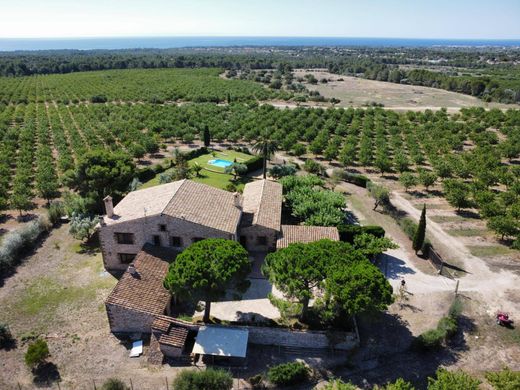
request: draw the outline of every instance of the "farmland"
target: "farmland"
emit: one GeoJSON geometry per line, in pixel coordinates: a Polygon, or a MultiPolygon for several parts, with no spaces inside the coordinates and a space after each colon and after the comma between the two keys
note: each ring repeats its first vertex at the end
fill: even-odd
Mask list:
{"type": "Polygon", "coordinates": [[[503,238],[515,238],[517,228],[519,196],[518,165],[520,147],[519,110],[485,110],[481,108],[462,108],[459,114],[449,115],[445,110],[399,113],[378,108],[356,109],[296,108],[292,110],[279,110],[267,104],[258,106],[255,100],[273,98],[272,94],[281,94],[252,81],[221,79],[219,69],[165,69],[160,70],[121,70],[1,79],[3,98],[9,104],[0,104],[0,181],[0,208],[26,211],[33,208],[33,201],[54,199],[66,187],[85,153],[95,150],[122,151],[138,163],[170,148],[177,143],[189,143],[202,139],[202,129],[208,128],[214,143],[252,143],[266,132],[287,153],[326,160],[353,172],[375,172],[394,178],[394,184],[408,182],[408,186],[423,182],[442,183],[440,189],[457,209],[476,208],[503,238]],[[160,104],[163,99],[168,101],[180,99],[186,100],[181,104],[160,104]],[[507,217],[508,227],[501,226],[500,217],[507,217]],[[218,102],[229,100],[231,104],[214,104],[218,102]]]}

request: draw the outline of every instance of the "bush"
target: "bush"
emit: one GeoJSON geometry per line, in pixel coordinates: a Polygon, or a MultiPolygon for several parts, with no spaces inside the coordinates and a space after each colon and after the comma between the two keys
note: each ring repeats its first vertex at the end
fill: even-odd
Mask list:
{"type": "Polygon", "coordinates": [[[224,370],[208,368],[204,371],[182,370],[173,381],[172,389],[176,390],[228,390],[232,387],[233,379],[230,373],[224,370]]]}
{"type": "Polygon", "coordinates": [[[440,348],[445,337],[445,333],[439,329],[431,329],[419,335],[414,341],[414,345],[417,349],[424,350],[432,350],[440,348]]]}
{"type": "Polygon", "coordinates": [[[443,333],[444,337],[444,338],[453,336],[457,331],[458,327],[456,318],[455,318],[448,316],[449,317],[444,317],[440,319],[437,326],[437,330],[438,330],[443,333]]]}
{"type": "Polygon", "coordinates": [[[248,381],[250,385],[254,388],[259,388],[262,384],[263,380],[263,376],[260,374],[258,374],[248,378],[248,381]]]}
{"type": "Polygon", "coordinates": [[[275,366],[270,368],[267,375],[269,381],[274,384],[279,385],[291,385],[301,383],[307,379],[309,374],[308,369],[304,363],[298,362],[290,362],[275,366]]]}
{"type": "Polygon", "coordinates": [[[186,160],[190,160],[198,157],[202,155],[210,153],[209,152],[209,150],[205,147],[200,147],[202,148],[195,149],[188,152],[183,153],[184,156],[186,160]]]}
{"type": "Polygon", "coordinates": [[[357,386],[353,385],[350,383],[343,382],[342,380],[337,379],[330,382],[326,385],[321,388],[323,390],[357,390],[357,386]]]}
{"type": "Polygon", "coordinates": [[[46,216],[40,216],[39,218],[16,230],[8,233],[5,235],[0,246],[0,274],[9,270],[16,265],[23,253],[35,246],[37,240],[41,234],[51,229],[51,224],[46,216]]]}
{"type": "Polygon", "coordinates": [[[62,202],[55,202],[51,203],[47,211],[48,218],[50,222],[53,226],[59,223],[62,217],[65,213],[65,211],[64,206],[62,202]]]}
{"type": "Polygon", "coordinates": [[[304,170],[310,173],[319,175],[323,173],[325,171],[324,170],[323,166],[314,160],[310,159],[307,159],[304,164],[303,167],[304,170]]]}
{"type": "Polygon", "coordinates": [[[520,371],[512,371],[506,367],[500,371],[496,372],[488,372],[485,376],[489,383],[497,390],[515,390],[520,389],[520,371]]]}
{"type": "Polygon", "coordinates": [[[269,175],[276,179],[287,176],[295,175],[297,170],[295,166],[291,164],[284,164],[282,165],[275,165],[270,169],[269,170],[269,175]]]}
{"type": "Polygon", "coordinates": [[[387,383],[387,384],[381,387],[378,386],[374,387],[374,390],[415,390],[414,386],[410,383],[406,381],[401,378],[398,378],[395,382],[391,383],[387,383]]]}
{"type": "Polygon", "coordinates": [[[111,378],[106,381],[102,384],[101,390],[127,390],[129,386],[126,386],[124,382],[119,379],[115,378],[111,378]]]}
{"type": "Polygon", "coordinates": [[[476,379],[461,371],[450,372],[444,369],[439,369],[436,373],[436,378],[428,377],[428,390],[478,390],[480,382],[478,379],[476,379]]]}
{"type": "Polygon", "coordinates": [[[371,182],[369,178],[363,175],[350,173],[345,171],[342,175],[342,179],[350,183],[363,188],[366,188],[368,183],[371,182]]]}
{"type": "Polygon", "coordinates": [[[263,158],[259,156],[255,156],[250,159],[244,162],[244,163],[247,167],[248,168],[247,173],[250,173],[258,170],[263,168],[263,158]]]}
{"type": "Polygon", "coordinates": [[[32,368],[36,367],[43,363],[50,355],[48,346],[46,341],[41,339],[37,339],[36,341],[30,344],[24,358],[26,365],[32,368]]]}
{"type": "Polygon", "coordinates": [[[103,95],[95,95],[90,98],[91,103],[103,103],[107,102],[107,97],[103,95]]]}
{"type": "Polygon", "coordinates": [[[376,237],[381,238],[385,237],[385,230],[380,226],[372,225],[364,226],[356,225],[342,224],[338,226],[339,237],[341,241],[352,243],[354,242],[354,238],[358,235],[365,234],[370,234],[376,237]]]}
{"type": "Polygon", "coordinates": [[[5,348],[12,344],[14,340],[8,325],[3,323],[0,323],[0,349],[5,348]]]}

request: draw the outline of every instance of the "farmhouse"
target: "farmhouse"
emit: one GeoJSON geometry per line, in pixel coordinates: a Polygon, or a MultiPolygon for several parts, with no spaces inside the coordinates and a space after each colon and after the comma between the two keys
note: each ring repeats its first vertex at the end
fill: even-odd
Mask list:
{"type": "Polygon", "coordinates": [[[222,238],[238,241],[251,253],[272,251],[286,246],[293,242],[310,242],[324,238],[339,240],[337,228],[281,225],[282,199],[282,185],[273,181],[261,180],[246,184],[242,195],[229,192],[188,180],[182,180],[162,185],[131,192],[114,207],[110,197],[105,198],[106,215],[101,218],[99,233],[104,264],[108,270],[125,271],[118,283],[106,301],[107,312],[111,329],[115,333],[149,333],[156,316],[169,315],[170,297],[162,284],[170,262],[174,261],[177,254],[192,243],[207,238],[222,238]]]}

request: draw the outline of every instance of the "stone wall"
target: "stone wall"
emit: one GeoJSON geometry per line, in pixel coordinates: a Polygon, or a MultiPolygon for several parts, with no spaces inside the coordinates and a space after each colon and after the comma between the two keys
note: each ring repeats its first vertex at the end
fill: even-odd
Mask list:
{"type": "Polygon", "coordinates": [[[99,234],[105,268],[112,270],[126,270],[128,264],[124,264],[119,261],[118,253],[122,253],[137,254],[146,243],[153,244],[153,235],[159,235],[161,242],[161,246],[170,247],[170,237],[174,236],[182,238],[182,246],[177,248],[171,247],[180,251],[191,245],[195,237],[206,238],[214,238],[237,239],[236,234],[232,234],[194,223],[178,218],[162,215],[152,216],[108,225],[100,227],[99,234]],[[134,244],[130,245],[126,244],[119,244],[116,242],[115,233],[134,233],[134,244]],[[160,225],[166,225],[166,231],[160,231],[160,225]]]}
{"type": "Polygon", "coordinates": [[[111,332],[116,333],[151,333],[151,326],[156,315],[133,310],[112,304],[105,304],[111,332]]]}
{"type": "Polygon", "coordinates": [[[246,327],[249,331],[249,343],[263,345],[268,345],[295,348],[326,349],[331,348],[342,350],[351,350],[359,345],[359,340],[355,332],[344,332],[336,331],[332,332],[318,331],[299,331],[279,328],[248,326],[246,327]]]}
{"type": "Polygon", "coordinates": [[[167,345],[159,343],[161,352],[166,356],[169,357],[178,357],[182,355],[182,348],[175,347],[170,345],[167,345]]]}

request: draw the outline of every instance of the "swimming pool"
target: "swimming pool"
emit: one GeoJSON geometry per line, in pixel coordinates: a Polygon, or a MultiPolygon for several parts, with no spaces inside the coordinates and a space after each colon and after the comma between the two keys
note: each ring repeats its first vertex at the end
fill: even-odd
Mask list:
{"type": "Polygon", "coordinates": [[[208,164],[223,168],[233,165],[233,162],[227,160],[219,159],[208,160],[208,164]]]}

